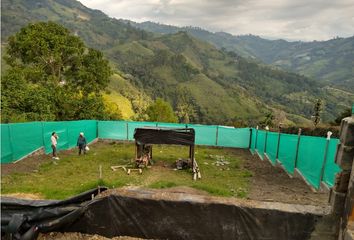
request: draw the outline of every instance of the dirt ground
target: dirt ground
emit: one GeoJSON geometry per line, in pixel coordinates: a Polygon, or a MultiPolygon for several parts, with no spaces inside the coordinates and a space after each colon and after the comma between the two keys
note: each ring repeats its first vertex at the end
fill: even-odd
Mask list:
{"type": "MultiPolygon", "coordinates": [[[[290,203],[323,206],[328,204],[328,193],[313,192],[310,187],[306,185],[303,180],[296,178],[290,178],[282,168],[272,166],[268,160],[260,160],[256,154],[254,155],[250,154],[249,150],[243,149],[231,149],[235,154],[245,159],[245,163],[244,168],[250,170],[253,174],[250,181],[250,189],[247,199],[266,201],[290,203]]],[[[50,155],[40,155],[38,156],[32,156],[13,164],[1,164],[1,174],[6,175],[15,172],[23,173],[26,172],[36,172],[40,164],[51,161],[50,155]]],[[[34,199],[38,199],[42,196],[30,196],[33,194],[24,194],[18,193],[21,195],[12,194],[12,196],[34,199]]],[[[184,190],[188,193],[195,192],[187,189],[180,186],[179,191],[184,190]]],[[[196,194],[203,194],[202,191],[196,190],[196,194]]]]}
{"type": "Polygon", "coordinates": [[[235,149],[239,154],[244,156],[246,163],[245,167],[254,173],[251,179],[251,188],[248,195],[249,199],[265,201],[280,202],[296,204],[313,205],[328,205],[329,193],[319,192],[313,192],[309,186],[301,179],[295,178],[290,178],[288,174],[281,168],[272,166],[268,160],[260,160],[256,153],[255,155],[250,154],[248,150],[239,149],[235,149]]]}
{"type": "Polygon", "coordinates": [[[109,239],[116,240],[142,240],[141,238],[137,238],[125,236],[121,236],[112,238],[108,238],[98,235],[93,235],[78,233],[66,233],[50,232],[52,233],[45,234],[41,234],[39,235],[38,240],[111,240],[109,239]]]}

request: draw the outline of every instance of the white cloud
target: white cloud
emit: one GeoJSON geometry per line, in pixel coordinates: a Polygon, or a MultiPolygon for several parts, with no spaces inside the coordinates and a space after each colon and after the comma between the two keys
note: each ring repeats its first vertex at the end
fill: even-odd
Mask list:
{"type": "Polygon", "coordinates": [[[201,0],[195,0],[191,1],[187,0],[80,0],[85,6],[103,11],[108,15],[112,17],[132,20],[137,22],[150,21],[179,26],[196,26],[204,28],[211,31],[225,31],[236,35],[247,34],[253,34],[273,38],[281,38],[297,40],[326,40],[336,36],[345,37],[353,36],[354,32],[354,0],[295,0],[219,0],[215,1],[201,0]]]}

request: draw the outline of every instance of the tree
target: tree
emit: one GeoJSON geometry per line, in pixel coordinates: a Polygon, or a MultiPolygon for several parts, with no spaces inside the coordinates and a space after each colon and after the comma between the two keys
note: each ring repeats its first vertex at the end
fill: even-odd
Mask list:
{"type": "Polygon", "coordinates": [[[314,106],[314,113],[312,117],[313,123],[315,127],[315,129],[320,122],[321,118],[321,116],[320,115],[322,111],[322,103],[321,99],[317,99],[317,100],[314,106]]]}
{"type": "Polygon", "coordinates": [[[69,30],[54,22],[40,22],[23,27],[19,32],[8,38],[7,53],[4,59],[10,67],[2,77],[1,85],[3,89],[1,99],[3,103],[2,108],[2,121],[8,122],[17,119],[21,121],[46,120],[57,120],[92,119],[115,118],[119,116],[110,110],[106,111],[101,92],[108,85],[110,76],[112,72],[107,60],[103,59],[103,54],[96,50],[86,47],[80,38],[70,34],[69,30]]]}
{"type": "Polygon", "coordinates": [[[263,120],[258,123],[262,126],[260,127],[266,127],[266,126],[270,127],[274,126],[273,125],[274,116],[272,112],[268,112],[265,116],[263,120]]]}
{"type": "Polygon", "coordinates": [[[147,108],[146,113],[148,115],[149,119],[149,121],[170,122],[174,122],[173,123],[177,122],[177,118],[173,111],[173,110],[170,104],[162,99],[161,98],[157,98],[156,101],[147,108]]]}
{"type": "Polygon", "coordinates": [[[194,120],[196,120],[197,115],[196,112],[194,104],[194,100],[191,96],[190,93],[186,87],[178,87],[176,91],[176,103],[177,107],[176,114],[179,118],[179,122],[184,123],[189,123],[194,120]]]}
{"type": "Polygon", "coordinates": [[[347,108],[347,109],[340,113],[340,115],[334,120],[333,124],[336,125],[340,125],[343,118],[344,118],[348,117],[352,115],[351,110],[351,108],[347,108]]]}

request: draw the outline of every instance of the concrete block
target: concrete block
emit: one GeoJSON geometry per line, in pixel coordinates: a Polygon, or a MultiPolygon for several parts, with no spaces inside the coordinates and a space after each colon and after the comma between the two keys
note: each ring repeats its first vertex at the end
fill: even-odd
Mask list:
{"type": "Polygon", "coordinates": [[[343,170],[351,170],[353,162],[354,156],[354,146],[346,146],[342,144],[340,144],[337,149],[337,153],[335,161],[343,170]]]}
{"type": "Polygon", "coordinates": [[[347,229],[344,234],[344,236],[343,240],[354,240],[354,232],[351,230],[347,229]]]}
{"type": "Polygon", "coordinates": [[[332,189],[330,194],[330,198],[329,200],[330,204],[332,207],[332,213],[336,215],[342,215],[344,210],[344,206],[346,197],[346,194],[344,193],[336,192],[336,191],[332,189]]]}
{"type": "Polygon", "coordinates": [[[319,191],[322,192],[329,193],[330,189],[330,188],[325,182],[321,182],[320,185],[319,191]]]}
{"type": "Polygon", "coordinates": [[[347,117],[342,120],[341,124],[340,139],[341,143],[347,146],[354,146],[354,117],[347,117]]]}
{"type": "Polygon", "coordinates": [[[337,192],[346,193],[348,189],[349,182],[351,173],[351,171],[344,170],[336,174],[335,183],[333,189],[337,192]]]}

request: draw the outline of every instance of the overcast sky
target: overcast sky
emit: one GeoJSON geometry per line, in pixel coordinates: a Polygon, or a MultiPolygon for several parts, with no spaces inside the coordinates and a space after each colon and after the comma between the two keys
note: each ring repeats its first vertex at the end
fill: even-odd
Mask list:
{"type": "Polygon", "coordinates": [[[208,0],[97,0],[79,0],[86,6],[90,8],[99,9],[111,17],[126,19],[138,22],[150,21],[179,26],[198,26],[213,32],[218,31],[224,31],[235,35],[252,34],[272,39],[277,38],[281,38],[291,40],[303,40],[307,41],[318,40],[326,40],[337,36],[342,37],[354,36],[354,0],[208,0]]]}

